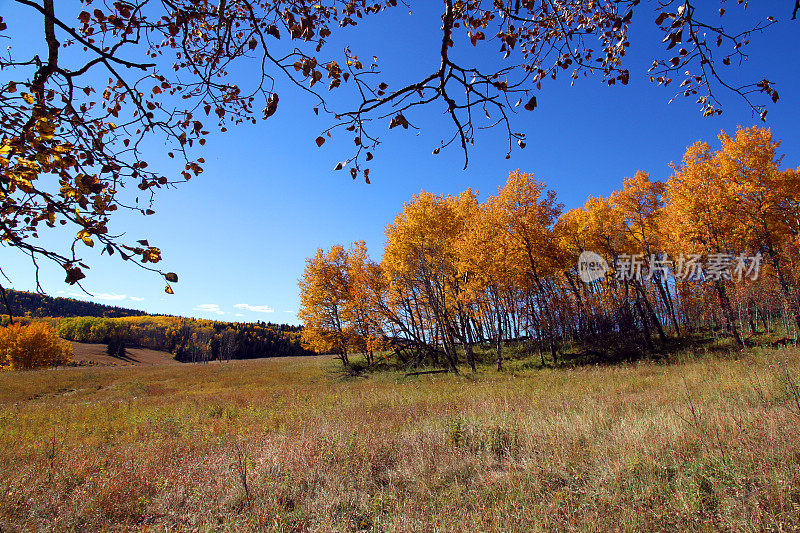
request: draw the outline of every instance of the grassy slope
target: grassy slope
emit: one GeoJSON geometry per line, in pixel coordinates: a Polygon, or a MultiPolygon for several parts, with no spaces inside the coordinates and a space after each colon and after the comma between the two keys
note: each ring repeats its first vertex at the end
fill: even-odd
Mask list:
{"type": "Polygon", "coordinates": [[[476,376],[433,375],[407,379],[391,373],[341,380],[333,373],[334,361],[324,358],[290,358],[195,365],[113,368],[81,368],[0,374],[0,528],[75,530],[165,528],[174,530],[383,531],[717,530],[797,529],[800,525],[800,410],[787,389],[780,360],[797,376],[800,372],[800,351],[784,349],[749,353],[736,359],[711,358],[670,366],[642,363],[630,366],[523,372],[517,375],[485,371],[476,376]]]}
{"type": "Polygon", "coordinates": [[[173,355],[169,352],[153,350],[145,348],[125,348],[125,357],[111,356],[107,354],[107,344],[70,342],[73,349],[73,354],[70,360],[79,364],[84,364],[109,365],[113,366],[122,365],[149,365],[178,364],[173,355]]]}

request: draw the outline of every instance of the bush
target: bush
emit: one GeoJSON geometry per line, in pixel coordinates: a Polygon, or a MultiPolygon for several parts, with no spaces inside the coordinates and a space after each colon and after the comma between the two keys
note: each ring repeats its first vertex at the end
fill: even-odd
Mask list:
{"type": "Polygon", "coordinates": [[[0,366],[12,370],[27,369],[65,364],[72,354],[72,348],[70,344],[60,339],[53,327],[44,322],[35,321],[27,325],[16,323],[0,328],[0,366]]]}

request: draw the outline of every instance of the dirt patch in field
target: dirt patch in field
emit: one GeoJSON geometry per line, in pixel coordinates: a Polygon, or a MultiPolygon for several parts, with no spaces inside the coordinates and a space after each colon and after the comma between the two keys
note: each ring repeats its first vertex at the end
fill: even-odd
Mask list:
{"type": "Polygon", "coordinates": [[[141,348],[126,348],[124,357],[120,357],[108,355],[106,344],[83,343],[71,342],[74,354],[71,360],[79,364],[84,364],[110,366],[121,366],[132,365],[137,366],[175,364],[179,364],[173,357],[172,353],[141,348]]]}

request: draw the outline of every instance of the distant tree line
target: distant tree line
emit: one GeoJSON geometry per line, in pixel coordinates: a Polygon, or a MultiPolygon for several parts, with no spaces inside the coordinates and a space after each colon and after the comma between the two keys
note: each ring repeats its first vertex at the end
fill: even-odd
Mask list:
{"type": "MultiPolygon", "coordinates": [[[[142,311],[78,300],[70,298],[53,297],[32,292],[10,290],[6,289],[6,294],[9,306],[13,314],[19,316],[28,315],[34,317],[77,317],[81,316],[94,317],[107,317],[114,318],[119,317],[142,316],[147,314],[142,311]]],[[[1,311],[8,312],[7,308],[1,311]]]]}
{"type": "Polygon", "coordinates": [[[252,323],[232,323],[200,319],[160,316],[142,316],[117,318],[87,317],[73,317],[63,318],[58,321],[57,330],[59,336],[70,341],[109,344],[109,352],[113,355],[123,352],[125,347],[141,347],[173,353],[176,359],[183,362],[191,362],[305,355],[313,355],[314,352],[301,346],[301,327],[295,326],[270,324],[262,322],[252,323]]]}

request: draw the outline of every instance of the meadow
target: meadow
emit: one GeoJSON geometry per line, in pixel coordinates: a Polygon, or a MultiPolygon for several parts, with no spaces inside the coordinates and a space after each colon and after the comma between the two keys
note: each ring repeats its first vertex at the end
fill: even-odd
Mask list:
{"type": "Polygon", "coordinates": [[[478,373],[410,376],[390,371],[354,376],[341,374],[334,358],[321,356],[157,366],[68,368],[0,373],[0,531],[521,531],[677,531],[787,531],[800,529],[800,351],[793,346],[674,358],[670,363],[654,362],[541,370],[529,361],[510,361],[502,373],[481,366],[478,373]]]}

